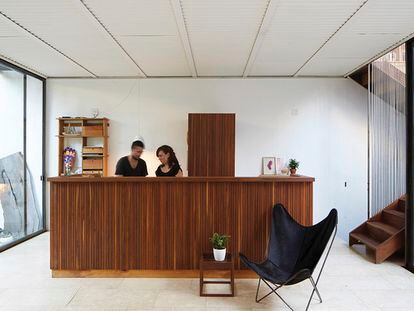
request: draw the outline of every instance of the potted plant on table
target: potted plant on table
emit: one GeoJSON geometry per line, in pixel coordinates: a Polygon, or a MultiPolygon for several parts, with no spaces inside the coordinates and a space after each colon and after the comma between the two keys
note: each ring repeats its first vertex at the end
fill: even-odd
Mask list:
{"type": "Polygon", "coordinates": [[[290,159],[289,161],[289,165],[288,165],[290,170],[290,174],[291,176],[295,176],[296,174],[296,172],[299,166],[299,162],[295,159],[290,159]]]}
{"type": "Polygon", "coordinates": [[[213,248],[214,259],[217,261],[224,261],[226,256],[226,247],[230,236],[218,234],[219,233],[215,233],[208,239],[212,242],[213,248]]]}

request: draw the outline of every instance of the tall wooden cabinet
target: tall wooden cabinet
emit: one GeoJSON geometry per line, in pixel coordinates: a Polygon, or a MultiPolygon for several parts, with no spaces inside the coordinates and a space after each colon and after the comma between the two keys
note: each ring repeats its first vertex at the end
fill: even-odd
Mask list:
{"type": "Polygon", "coordinates": [[[188,176],[235,176],[235,113],[190,113],[188,117],[188,176]]]}
{"type": "Polygon", "coordinates": [[[58,122],[59,132],[58,136],[59,140],[58,147],[58,163],[59,175],[65,175],[64,162],[64,151],[66,147],[70,147],[76,150],[77,157],[75,168],[72,173],[76,172],[85,175],[97,175],[108,176],[108,170],[107,165],[109,156],[108,151],[108,135],[109,119],[105,118],[58,118],[58,122]]]}

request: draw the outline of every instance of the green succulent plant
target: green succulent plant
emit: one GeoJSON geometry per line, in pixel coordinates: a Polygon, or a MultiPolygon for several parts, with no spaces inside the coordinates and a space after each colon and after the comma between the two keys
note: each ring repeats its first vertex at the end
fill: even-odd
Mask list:
{"type": "Polygon", "coordinates": [[[291,159],[290,158],[289,163],[288,165],[290,169],[297,169],[299,166],[299,162],[295,159],[291,159]]]}
{"type": "Polygon", "coordinates": [[[218,233],[214,233],[209,239],[213,245],[213,248],[218,249],[225,249],[229,240],[230,236],[226,235],[222,235],[218,233]]]}

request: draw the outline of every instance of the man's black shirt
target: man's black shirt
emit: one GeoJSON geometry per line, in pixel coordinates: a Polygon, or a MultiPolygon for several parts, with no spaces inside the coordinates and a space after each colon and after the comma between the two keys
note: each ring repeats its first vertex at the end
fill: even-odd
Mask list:
{"type": "Polygon", "coordinates": [[[146,176],[148,175],[146,163],[145,161],[139,158],[138,161],[136,168],[132,168],[129,162],[128,157],[129,156],[125,156],[121,158],[120,158],[118,162],[117,162],[115,175],[130,176],[146,176]]]}

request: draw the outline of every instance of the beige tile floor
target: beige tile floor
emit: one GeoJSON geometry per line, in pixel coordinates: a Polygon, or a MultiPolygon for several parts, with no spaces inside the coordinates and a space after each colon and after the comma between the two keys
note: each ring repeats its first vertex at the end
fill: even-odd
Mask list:
{"type": "MultiPolygon", "coordinates": [[[[141,278],[85,279],[52,279],[49,268],[49,235],[46,233],[0,254],[0,311],[29,311],[71,310],[75,311],[136,310],[287,310],[275,296],[256,304],[254,300],[257,280],[236,279],[236,298],[202,298],[198,296],[198,279],[145,279],[141,278]]],[[[324,274],[321,279],[319,286],[324,301],[321,305],[315,300],[311,306],[311,310],[414,310],[414,275],[392,262],[388,262],[378,265],[373,264],[348,247],[345,242],[337,239],[335,243],[324,274]]],[[[304,310],[310,289],[309,283],[283,288],[280,292],[296,310],[304,310]]]]}

